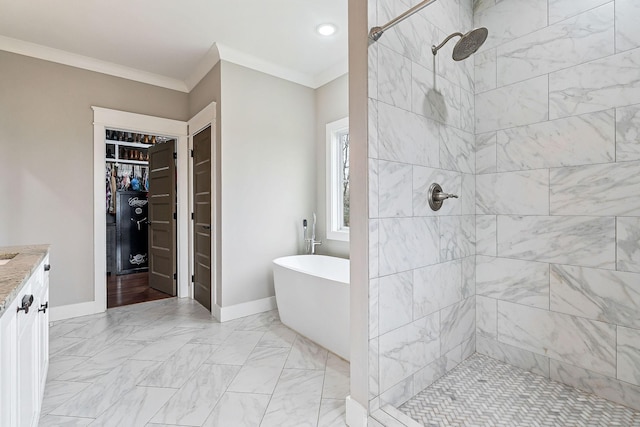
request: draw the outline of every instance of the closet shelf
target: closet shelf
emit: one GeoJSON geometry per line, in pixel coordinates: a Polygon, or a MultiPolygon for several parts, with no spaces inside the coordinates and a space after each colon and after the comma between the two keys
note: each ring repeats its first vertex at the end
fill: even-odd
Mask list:
{"type": "Polygon", "coordinates": [[[119,146],[124,146],[134,148],[138,148],[145,149],[150,147],[154,145],[152,144],[138,143],[134,142],[130,142],[114,140],[105,139],[105,143],[108,144],[119,146]]]}
{"type": "Polygon", "coordinates": [[[148,166],[148,161],[130,160],[119,159],[109,158],[105,158],[106,162],[110,163],[123,164],[128,164],[139,165],[148,166]]]}

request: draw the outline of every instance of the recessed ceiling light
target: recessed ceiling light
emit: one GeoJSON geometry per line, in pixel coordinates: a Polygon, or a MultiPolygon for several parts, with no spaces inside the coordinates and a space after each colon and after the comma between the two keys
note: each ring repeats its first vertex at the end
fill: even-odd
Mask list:
{"type": "Polygon", "coordinates": [[[337,29],[335,25],[326,23],[328,24],[322,24],[318,26],[316,30],[320,35],[327,36],[333,35],[336,31],[337,29]]]}

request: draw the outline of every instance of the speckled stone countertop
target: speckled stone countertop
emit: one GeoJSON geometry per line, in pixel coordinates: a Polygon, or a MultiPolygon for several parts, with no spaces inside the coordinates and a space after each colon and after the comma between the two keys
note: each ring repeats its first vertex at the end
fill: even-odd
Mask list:
{"type": "Polygon", "coordinates": [[[5,259],[13,254],[18,254],[4,265],[0,265],[0,318],[4,313],[5,309],[11,304],[34,271],[49,251],[49,245],[30,245],[26,246],[20,246],[0,247],[0,260],[5,259]]]}

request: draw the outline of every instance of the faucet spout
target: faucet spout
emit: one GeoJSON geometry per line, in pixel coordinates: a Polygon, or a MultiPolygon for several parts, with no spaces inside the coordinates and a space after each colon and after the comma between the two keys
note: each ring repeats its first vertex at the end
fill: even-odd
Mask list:
{"type": "Polygon", "coordinates": [[[316,246],[321,245],[322,243],[322,241],[318,241],[312,240],[310,241],[311,247],[311,254],[315,254],[316,246]]]}

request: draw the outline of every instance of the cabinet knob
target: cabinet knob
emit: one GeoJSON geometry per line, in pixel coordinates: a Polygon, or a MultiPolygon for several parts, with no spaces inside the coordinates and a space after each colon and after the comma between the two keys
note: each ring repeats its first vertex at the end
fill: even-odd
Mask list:
{"type": "Polygon", "coordinates": [[[33,295],[24,295],[21,302],[21,306],[17,308],[17,312],[24,311],[26,315],[29,311],[29,309],[32,304],[34,299],[33,295]]]}
{"type": "Polygon", "coordinates": [[[38,308],[38,312],[41,312],[46,313],[46,311],[48,308],[48,300],[45,304],[41,304],[39,310],[38,308]]]}
{"type": "Polygon", "coordinates": [[[51,267],[50,264],[45,264],[44,267],[44,271],[50,271],[51,267]]]}

